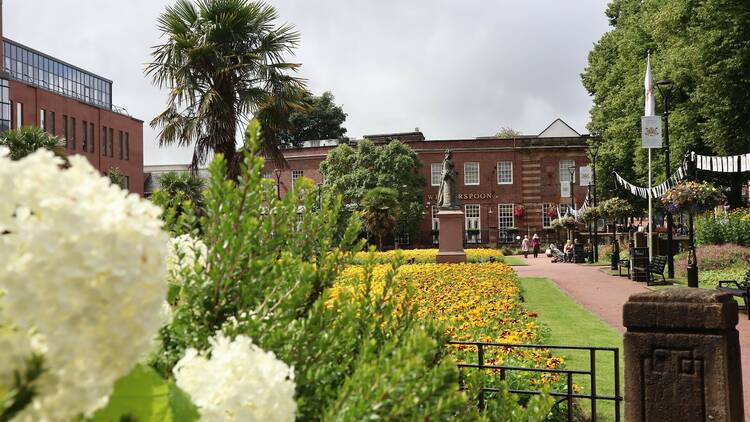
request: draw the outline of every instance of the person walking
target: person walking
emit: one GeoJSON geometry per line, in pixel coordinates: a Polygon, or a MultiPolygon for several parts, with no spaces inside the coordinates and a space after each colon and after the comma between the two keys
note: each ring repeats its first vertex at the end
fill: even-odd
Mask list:
{"type": "Polygon", "coordinates": [[[521,244],[521,248],[524,255],[525,260],[526,259],[528,258],[529,250],[529,243],[528,235],[524,235],[524,237],[521,244]]]}
{"type": "Polygon", "coordinates": [[[540,250],[540,247],[541,243],[539,238],[537,234],[535,233],[532,238],[532,242],[533,254],[534,258],[537,258],[540,250]]]}

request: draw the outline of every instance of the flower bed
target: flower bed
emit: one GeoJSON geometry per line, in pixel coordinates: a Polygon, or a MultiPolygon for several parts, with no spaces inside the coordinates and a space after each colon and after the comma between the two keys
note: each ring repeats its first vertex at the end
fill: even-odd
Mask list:
{"type": "MultiPolygon", "coordinates": [[[[406,262],[412,258],[415,263],[434,263],[439,249],[397,249],[383,252],[374,252],[374,263],[383,264],[393,262],[399,253],[406,262]]],[[[503,254],[499,250],[486,248],[465,249],[468,262],[487,262],[491,257],[499,261],[502,260],[503,254]]],[[[358,265],[362,265],[370,253],[367,252],[360,252],[355,255],[354,263],[358,265]]]]}
{"type": "MultiPolygon", "coordinates": [[[[422,264],[404,265],[399,268],[396,279],[398,291],[403,295],[411,294],[407,302],[416,305],[420,317],[437,319],[443,323],[447,334],[455,341],[476,341],[506,343],[543,343],[545,338],[544,330],[536,321],[536,315],[527,311],[520,303],[520,290],[516,281],[516,276],[511,267],[502,263],[479,263],[475,264],[422,264]]],[[[485,364],[543,368],[562,368],[563,360],[545,351],[508,347],[490,349],[485,355],[485,364]]],[[[334,301],[343,290],[352,291],[363,287],[364,268],[359,266],[350,266],[340,275],[336,284],[332,289],[330,301],[334,301]]],[[[557,380],[556,376],[540,376],[511,371],[508,375],[508,380],[512,387],[526,387],[557,380]]],[[[453,355],[459,361],[475,362],[476,358],[476,346],[454,346],[453,355]]],[[[376,265],[373,269],[373,289],[379,291],[383,289],[383,281],[391,265],[376,265]]]]}

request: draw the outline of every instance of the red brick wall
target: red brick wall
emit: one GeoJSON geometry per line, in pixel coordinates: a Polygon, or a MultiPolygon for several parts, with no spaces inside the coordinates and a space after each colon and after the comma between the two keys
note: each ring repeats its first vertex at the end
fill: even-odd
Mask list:
{"type": "MultiPolygon", "coordinates": [[[[10,98],[12,103],[11,118],[12,127],[15,128],[16,120],[16,102],[23,103],[23,126],[39,125],[40,108],[55,113],[54,135],[62,136],[62,119],[64,114],[76,120],[76,136],[75,149],[69,148],[67,153],[85,155],[93,166],[105,174],[112,168],[118,167],[128,179],[129,191],[143,195],[143,122],[137,119],[92,106],[71,98],[65,97],[18,81],[10,80],[10,98]],[[101,127],[114,128],[114,157],[104,156],[101,146],[101,127]],[[83,129],[82,122],[94,123],[94,153],[82,151],[83,129]],[[118,158],[119,145],[118,138],[119,130],[129,134],[129,160],[118,158]]],[[[47,126],[51,132],[51,126],[48,121],[47,126]]],[[[89,132],[86,138],[90,138],[89,132]]]]}
{"type": "MultiPolygon", "coordinates": [[[[430,173],[431,163],[442,163],[445,149],[452,149],[455,166],[459,174],[457,186],[461,204],[480,204],[480,223],[482,231],[482,243],[488,243],[496,238],[498,204],[525,205],[527,217],[521,221],[515,220],[513,224],[524,232],[528,226],[531,233],[542,231],[542,203],[560,203],[559,161],[567,159],[575,161],[576,167],[588,165],[585,138],[564,138],[560,139],[540,139],[523,141],[486,139],[476,140],[423,141],[408,143],[417,153],[423,165],[420,171],[426,182],[424,191],[425,199],[424,217],[417,235],[413,242],[414,246],[428,246],[431,242],[431,206],[435,204],[438,186],[431,186],[430,173]],[[496,166],[499,161],[513,161],[513,184],[497,184],[496,166]],[[464,185],[464,166],[465,162],[478,162],[480,170],[480,185],[464,185]]],[[[281,171],[281,195],[285,194],[291,185],[292,170],[304,170],[304,175],[318,183],[322,181],[319,165],[331,147],[286,150],[284,154],[290,166],[281,171]]],[[[573,193],[578,205],[585,199],[587,188],[576,184],[573,193]]],[[[267,162],[265,170],[273,175],[274,165],[267,162]]],[[[579,176],[576,169],[576,183],[579,176]]]]}

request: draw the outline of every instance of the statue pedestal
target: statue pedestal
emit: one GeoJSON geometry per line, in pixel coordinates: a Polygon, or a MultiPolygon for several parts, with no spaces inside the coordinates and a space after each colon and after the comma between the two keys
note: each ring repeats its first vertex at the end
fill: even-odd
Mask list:
{"type": "Polygon", "coordinates": [[[463,248],[464,240],[464,212],[457,210],[440,210],[437,215],[439,222],[439,251],[436,258],[436,263],[466,263],[466,255],[463,248]]]}

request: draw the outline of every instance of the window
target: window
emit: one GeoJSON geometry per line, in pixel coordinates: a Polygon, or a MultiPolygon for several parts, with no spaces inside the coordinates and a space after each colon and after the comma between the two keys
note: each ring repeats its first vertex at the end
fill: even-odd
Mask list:
{"type": "Polygon", "coordinates": [[[465,225],[468,243],[477,243],[481,240],[480,230],[481,226],[480,221],[480,204],[464,204],[465,220],[465,225]]]}
{"type": "Polygon", "coordinates": [[[555,205],[551,203],[546,203],[542,205],[542,218],[543,228],[551,228],[551,222],[554,218],[550,217],[550,212],[554,209],[556,213],[555,205]]]}
{"type": "Polygon", "coordinates": [[[0,79],[0,132],[6,131],[11,128],[11,104],[9,96],[9,81],[5,79],[0,79]]]}
{"type": "Polygon", "coordinates": [[[127,132],[125,132],[125,160],[129,160],[129,133],[127,132]]]}
{"type": "MultiPolygon", "coordinates": [[[[571,176],[569,168],[575,166],[575,160],[560,160],[559,165],[559,178],[560,182],[571,182],[571,176]]],[[[574,171],[572,183],[575,183],[575,173],[574,171]]]]}
{"type": "Polygon", "coordinates": [[[120,186],[124,189],[129,189],[129,176],[125,175],[123,177],[122,186],[120,186]]]}
{"type": "Polygon", "coordinates": [[[95,128],[94,123],[90,123],[90,140],[89,144],[90,150],[89,152],[94,153],[95,151],[95,128]]]}
{"type": "Polygon", "coordinates": [[[18,129],[22,127],[23,125],[23,103],[19,102],[16,103],[15,118],[15,128],[18,129]]]}
{"type": "Polygon", "coordinates": [[[513,161],[502,161],[497,163],[497,184],[513,184],[513,161]]]}
{"type": "Polygon", "coordinates": [[[56,133],[56,116],[55,112],[49,111],[48,114],[47,124],[49,129],[49,133],[53,135],[57,134],[56,133]]]}
{"type": "Polygon", "coordinates": [[[119,131],[118,136],[118,147],[119,145],[118,154],[118,159],[122,160],[123,158],[124,146],[123,131],[119,131]]]}
{"type": "Polygon", "coordinates": [[[70,119],[70,126],[69,124],[70,132],[69,145],[70,149],[75,150],[76,148],[76,119],[72,117],[70,119]]]}
{"type": "Polygon", "coordinates": [[[498,229],[506,229],[514,226],[514,204],[498,204],[498,229]]]}
{"type": "Polygon", "coordinates": [[[464,164],[464,185],[479,185],[479,162],[468,162],[464,164]]]}
{"type": "Polygon", "coordinates": [[[108,147],[109,155],[110,157],[114,157],[114,130],[113,128],[109,128],[109,142],[108,147]]]}
{"type": "Polygon", "coordinates": [[[295,183],[297,179],[304,176],[304,171],[302,170],[293,170],[292,173],[292,180],[293,184],[295,183]]]}
{"type": "Polygon", "coordinates": [[[408,232],[403,232],[403,231],[398,235],[397,242],[399,246],[405,246],[410,245],[410,236],[408,232]]]}
{"type": "Polygon", "coordinates": [[[88,149],[88,124],[85,120],[82,123],[82,151],[87,153],[88,149]]]}
{"type": "Polygon", "coordinates": [[[102,155],[105,156],[107,155],[107,129],[106,127],[102,127],[101,136],[101,147],[102,155]]]}
{"type": "Polygon", "coordinates": [[[62,119],[62,135],[65,145],[66,149],[68,146],[68,116],[63,114],[62,119]]]}
{"type": "Polygon", "coordinates": [[[442,177],[442,163],[431,163],[431,186],[440,186],[442,177]]]}
{"type": "Polygon", "coordinates": [[[3,57],[4,69],[14,78],[56,93],[72,97],[103,108],[111,109],[111,82],[58,61],[52,58],[36,52],[22,45],[6,39],[2,40],[3,44],[3,57]]]}
{"type": "Polygon", "coordinates": [[[45,130],[46,131],[47,130],[46,123],[46,112],[44,109],[40,109],[39,114],[39,127],[45,130]]]}

